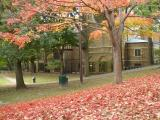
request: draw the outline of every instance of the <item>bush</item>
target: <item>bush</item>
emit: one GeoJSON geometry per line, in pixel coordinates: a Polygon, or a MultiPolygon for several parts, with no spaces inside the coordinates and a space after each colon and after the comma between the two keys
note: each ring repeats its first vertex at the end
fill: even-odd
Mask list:
{"type": "Polygon", "coordinates": [[[51,60],[53,61],[49,61],[46,67],[48,69],[52,70],[56,69],[60,69],[61,65],[61,64],[60,60],[51,60]]]}

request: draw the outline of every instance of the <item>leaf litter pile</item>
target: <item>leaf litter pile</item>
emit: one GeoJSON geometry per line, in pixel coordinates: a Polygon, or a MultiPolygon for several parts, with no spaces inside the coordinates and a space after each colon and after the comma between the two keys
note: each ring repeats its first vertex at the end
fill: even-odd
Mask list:
{"type": "Polygon", "coordinates": [[[138,78],[130,79],[126,81],[119,85],[115,85],[111,84],[103,86],[99,88],[95,88],[78,92],[63,96],[52,97],[44,99],[35,100],[23,103],[1,106],[0,109],[0,120],[159,120],[160,118],[160,74],[153,74],[155,75],[147,76],[142,78],[138,78]]]}

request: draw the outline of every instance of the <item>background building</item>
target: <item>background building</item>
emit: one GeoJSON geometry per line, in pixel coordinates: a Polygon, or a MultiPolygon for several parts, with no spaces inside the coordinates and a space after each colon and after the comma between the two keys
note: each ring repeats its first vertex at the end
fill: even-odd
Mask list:
{"type": "Polygon", "coordinates": [[[124,67],[125,69],[129,69],[138,67],[142,67],[154,64],[153,61],[153,44],[151,39],[147,40],[145,40],[137,38],[133,38],[129,39],[126,43],[125,41],[124,55],[123,64],[124,62],[124,67]]]}

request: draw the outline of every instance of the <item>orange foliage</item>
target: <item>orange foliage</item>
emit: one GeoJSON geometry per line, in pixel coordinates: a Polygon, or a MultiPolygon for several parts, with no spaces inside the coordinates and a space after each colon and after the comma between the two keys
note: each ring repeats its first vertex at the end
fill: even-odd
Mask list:
{"type": "Polygon", "coordinates": [[[17,35],[21,33],[21,30],[17,28],[15,28],[13,32],[16,36],[17,35]]]}
{"type": "Polygon", "coordinates": [[[132,27],[137,26],[144,26],[148,27],[153,25],[153,19],[149,18],[139,17],[131,16],[127,18],[125,22],[125,25],[130,26],[134,26],[132,27]]]}
{"type": "MultiPolygon", "coordinates": [[[[134,27],[140,27],[144,28],[142,27],[148,28],[146,27],[150,28],[153,24],[153,19],[149,18],[140,17],[134,16],[130,16],[126,19],[125,23],[125,27],[130,28],[134,30],[134,27]]],[[[100,39],[102,37],[101,35],[102,31],[100,30],[95,30],[97,31],[93,31],[90,35],[90,38],[96,40],[100,39]]],[[[138,32],[136,33],[140,32],[140,34],[143,34],[145,36],[156,36],[158,35],[154,33],[153,35],[153,32],[147,29],[146,29],[142,31],[136,31],[138,32]]],[[[106,26],[108,27],[108,24],[106,20],[102,21],[101,25],[107,29],[106,26]]],[[[118,22],[120,21],[118,17],[117,17],[115,21],[115,25],[118,27],[120,23],[118,22]]],[[[131,34],[136,34],[132,32],[134,31],[131,31],[130,35],[131,34]]],[[[127,34],[129,34],[128,32],[127,34]]]]}
{"type": "Polygon", "coordinates": [[[159,42],[160,38],[160,32],[152,32],[152,36],[153,40],[158,40],[159,42]]]}
{"type": "MultiPolygon", "coordinates": [[[[152,20],[154,19],[149,18],[134,16],[128,16],[125,22],[125,26],[129,27],[144,26],[148,27],[152,26],[154,21],[152,20]]],[[[115,21],[115,25],[118,26],[119,26],[120,22],[119,17],[117,17],[115,21]]],[[[105,20],[103,21],[102,21],[101,25],[104,26],[108,26],[108,24],[106,20],[105,20]]]]}
{"type": "Polygon", "coordinates": [[[0,38],[4,39],[5,40],[15,44],[19,46],[19,48],[23,48],[25,45],[25,43],[30,42],[30,38],[26,35],[19,36],[11,33],[4,33],[0,32],[0,38]]]}
{"type": "MultiPolygon", "coordinates": [[[[41,13],[43,14],[49,10],[51,14],[52,13],[61,13],[67,12],[67,13],[72,11],[75,7],[79,9],[81,13],[89,13],[102,12],[107,9],[115,9],[120,7],[124,7],[128,6],[132,4],[137,4],[145,2],[147,0],[97,0],[76,0],[44,0],[46,1],[40,0],[34,0],[35,3],[34,6],[28,1],[22,0],[12,0],[12,5],[17,6],[21,8],[20,15],[19,13],[18,19],[21,19],[21,22],[25,22],[29,20],[37,13],[41,13]]],[[[13,21],[9,24],[17,23],[13,21]]]]}
{"type": "MultiPolygon", "coordinates": [[[[84,6],[90,7],[90,8],[100,12],[104,12],[102,11],[106,10],[106,8],[110,10],[116,9],[118,8],[130,6],[132,4],[138,4],[143,3],[147,0],[83,0],[83,2],[81,2],[83,7],[84,6]]],[[[78,0],[80,1],[82,0],[78,0]]]]}
{"type": "Polygon", "coordinates": [[[89,40],[97,40],[101,38],[102,38],[103,33],[102,32],[101,30],[96,30],[92,32],[91,32],[89,36],[89,40]]]}
{"type": "Polygon", "coordinates": [[[67,22],[63,22],[65,23],[56,23],[52,24],[54,23],[44,24],[39,24],[36,28],[37,31],[40,32],[53,31],[58,31],[63,29],[69,25],[69,23],[67,22]]]}
{"type": "Polygon", "coordinates": [[[151,31],[149,32],[143,32],[142,34],[143,36],[152,37],[153,41],[157,41],[158,40],[159,42],[160,38],[160,33],[159,32],[155,32],[151,31]]]}
{"type": "Polygon", "coordinates": [[[35,5],[33,6],[29,1],[19,0],[12,0],[12,5],[17,6],[19,6],[21,9],[21,11],[18,17],[22,19],[21,23],[22,22],[26,22],[26,21],[31,19],[36,13],[43,13],[47,11],[48,10],[50,10],[50,12],[59,13],[72,11],[74,7],[79,8],[80,12],[83,13],[89,13],[102,12],[107,9],[115,9],[120,7],[124,7],[128,6],[132,4],[139,4],[144,2],[147,0],[97,0],[76,0],[44,0],[46,1],[40,0],[35,0],[35,5]]]}
{"type": "Polygon", "coordinates": [[[15,23],[19,23],[21,20],[17,18],[11,18],[7,19],[7,25],[11,25],[15,23]]]}
{"type": "MultiPolygon", "coordinates": [[[[76,7],[77,8],[83,13],[83,12],[88,13],[92,12],[93,13],[98,12],[102,12],[107,9],[106,8],[110,10],[122,7],[130,6],[132,4],[139,4],[143,2],[145,2],[145,0],[82,0],[84,1],[80,0],[34,0],[34,5],[31,4],[30,1],[22,0],[12,0],[12,5],[18,7],[19,7],[20,11],[18,16],[16,17],[18,18],[10,18],[7,20],[7,24],[10,25],[20,22],[24,23],[31,20],[33,16],[35,16],[37,13],[44,14],[48,12],[53,13],[57,13],[59,14],[71,11],[76,7]]],[[[18,37],[18,35],[11,34],[9,33],[3,34],[1,33],[2,38],[8,39],[9,41],[13,42],[18,45],[23,46],[25,42],[30,40],[28,36],[22,36],[18,37]]],[[[35,28],[40,32],[45,31],[55,31],[64,28],[64,27],[69,24],[65,23],[65,24],[60,23],[58,24],[45,24],[39,25],[35,28]]],[[[90,38],[95,38],[100,37],[102,36],[102,32],[98,30],[92,33],[91,32],[90,38]]]]}

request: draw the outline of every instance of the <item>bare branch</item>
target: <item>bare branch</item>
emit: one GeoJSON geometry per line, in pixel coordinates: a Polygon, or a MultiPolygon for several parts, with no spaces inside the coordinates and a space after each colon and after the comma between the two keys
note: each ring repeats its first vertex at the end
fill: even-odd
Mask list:
{"type": "Polygon", "coordinates": [[[131,6],[131,7],[124,17],[121,22],[124,23],[127,18],[132,11],[136,6],[137,5],[135,5],[131,6]]]}
{"type": "Polygon", "coordinates": [[[126,28],[132,31],[133,32],[137,32],[137,30],[134,30],[127,26],[123,26],[126,28]]]}
{"type": "Polygon", "coordinates": [[[85,6],[90,8],[95,11],[100,12],[100,10],[98,10],[85,2],[86,1],[82,0],[81,1],[85,6]]]}

